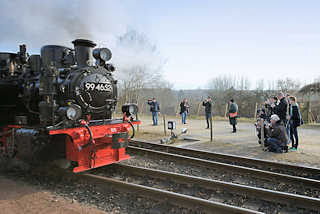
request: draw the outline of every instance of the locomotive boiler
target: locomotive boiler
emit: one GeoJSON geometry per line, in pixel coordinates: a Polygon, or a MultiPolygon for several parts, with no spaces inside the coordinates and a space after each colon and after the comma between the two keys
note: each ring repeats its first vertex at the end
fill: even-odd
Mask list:
{"type": "Polygon", "coordinates": [[[0,143],[0,154],[10,158],[16,158],[40,164],[42,160],[52,160],[60,158],[65,158],[72,164],[74,172],[80,172],[130,158],[125,149],[133,135],[129,137],[129,132],[132,127],[134,133],[134,124],[141,123],[133,118],[138,110],[135,104],[126,104],[122,107],[123,117],[119,119],[111,119],[117,103],[117,83],[112,74],[115,70],[114,66],[108,62],[112,56],[111,51],[106,48],[93,48],[97,45],[90,40],[78,39],[73,41],[74,49],[56,45],[42,46],[40,55],[28,55],[25,45],[20,45],[19,52],[15,53],[0,52],[0,126],[1,130],[0,143]]]}

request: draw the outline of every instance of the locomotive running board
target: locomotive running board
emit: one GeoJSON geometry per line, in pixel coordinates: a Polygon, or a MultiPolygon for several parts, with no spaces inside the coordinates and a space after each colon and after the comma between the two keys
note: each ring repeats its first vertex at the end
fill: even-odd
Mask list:
{"type": "MultiPolygon", "coordinates": [[[[113,124],[95,125],[89,127],[92,134],[92,140],[90,137],[90,132],[86,127],[82,127],[62,129],[50,130],[49,133],[51,135],[66,135],[66,159],[77,163],[78,166],[73,169],[73,172],[77,173],[118,162],[129,159],[130,157],[126,152],[126,148],[128,145],[129,140],[128,133],[131,127],[129,123],[124,122],[124,123],[113,124]]],[[[140,124],[140,121],[136,121],[132,124],[140,124]]]]}

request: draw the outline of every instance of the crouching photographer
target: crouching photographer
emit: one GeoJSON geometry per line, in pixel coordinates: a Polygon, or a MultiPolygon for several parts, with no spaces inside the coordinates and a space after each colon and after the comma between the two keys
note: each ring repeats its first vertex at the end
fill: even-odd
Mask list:
{"type": "Polygon", "coordinates": [[[288,140],[288,136],[286,130],[286,129],[283,125],[279,117],[280,116],[273,114],[270,119],[271,123],[269,126],[266,126],[267,131],[267,135],[268,137],[265,143],[265,146],[269,149],[267,150],[271,152],[282,153],[283,151],[288,152],[288,148],[287,144],[288,140]]]}

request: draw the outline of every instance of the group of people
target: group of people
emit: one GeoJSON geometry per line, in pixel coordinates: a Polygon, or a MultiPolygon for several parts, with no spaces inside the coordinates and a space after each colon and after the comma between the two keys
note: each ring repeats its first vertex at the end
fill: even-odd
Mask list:
{"type": "Polygon", "coordinates": [[[264,143],[265,147],[267,147],[269,151],[278,153],[287,152],[288,150],[288,146],[291,141],[291,146],[290,150],[297,151],[299,143],[298,131],[297,128],[304,123],[303,122],[300,111],[299,106],[295,97],[288,94],[285,96],[281,91],[275,97],[271,97],[269,100],[265,102],[265,108],[258,111],[258,118],[257,127],[258,133],[259,143],[264,143]],[[261,132],[262,128],[264,131],[264,142],[261,142],[261,132]]]}
{"type": "MultiPolygon", "coordinates": [[[[238,107],[236,103],[235,103],[233,99],[230,99],[229,104],[229,121],[233,128],[233,133],[236,133],[237,129],[236,129],[238,113],[238,107]]],[[[212,107],[213,105],[212,100],[210,96],[208,96],[207,99],[202,102],[202,104],[204,107],[205,112],[206,124],[207,124],[206,129],[209,129],[211,124],[210,119],[211,121],[212,113],[212,107]]],[[[156,98],[151,99],[153,100],[148,100],[148,104],[150,105],[150,110],[152,114],[153,125],[156,126],[158,125],[158,116],[160,112],[160,106],[158,102],[157,103],[156,98]]],[[[182,102],[180,104],[180,112],[182,123],[183,124],[187,124],[186,119],[189,112],[190,106],[186,98],[184,98],[182,102]]]]}
{"type": "MultiPolygon", "coordinates": [[[[288,147],[291,141],[291,146],[290,150],[297,151],[299,143],[298,128],[303,122],[296,97],[288,95],[285,96],[281,91],[276,96],[269,98],[265,103],[265,107],[258,111],[256,127],[258,132],[259,143],[263,143],[269,151],[278,153],[287,152],[289,148],[288,147]],[[264,130],[263,142],[262,141],[261,130],[264,130]]],[[[230,124],[233,127],[232,132],[236,134],[237,130],[238,107],[234,100],[230,98],[228,114],[230,124]]],[[[209,96],[201,103],[204,107],[206,122],[206,129],[209,129],[211,125],[212,110],[213,104],[211,97],[209,96]]],[[[148,100],[152,114],[153,125],[158,126],[158,116],[160,113],[160,106],[155,97],[151,100],[148,100]]],[[[186,98],[184,98],[180,105],[180,112],[182,124],[187,124],[186,120],[190,107],[186,98]]]]}

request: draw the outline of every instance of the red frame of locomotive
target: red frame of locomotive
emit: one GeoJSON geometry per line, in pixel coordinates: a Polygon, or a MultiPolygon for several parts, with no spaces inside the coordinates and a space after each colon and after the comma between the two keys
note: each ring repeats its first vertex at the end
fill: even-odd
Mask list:
{"type": "MultiPolygon", "coordinates": [[[[77,162],[78,166],[73,169],[73,172],[77,173],[110,164],[129,159],[131,157],[126,152],[126,148],[130,140],[128,134],[132,125],[137,125],[141,123],[140,121],[133,121],[129,123],[127,118],[124,117],[123,121],[119,123],[95,125],[91,125],[86,121],[81,121],[81,127],[49,130],[49,135],[67,135],[65,143],[66,149],[66,160],[77,162]]],[[[22,128],[22,126],[16,125],[8,125],[3,131],[2,139],[4,150],[7,146],[5,138],[10,137],[10,133],[6,133],[9,129],[17,129],[22,128]]]]}

